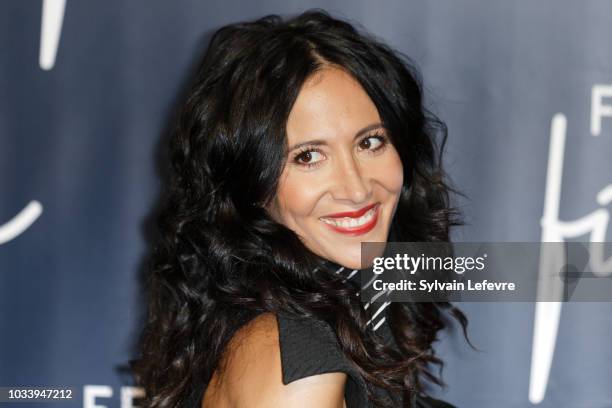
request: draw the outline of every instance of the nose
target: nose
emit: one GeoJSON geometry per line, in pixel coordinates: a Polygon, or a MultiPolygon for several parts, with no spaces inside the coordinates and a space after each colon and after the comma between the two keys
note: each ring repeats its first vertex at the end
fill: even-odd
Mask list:
{"type": "Polygon", "coordinates": [[[352,154],[347,154],[337,159],[332,182],[333,186],[331,192],[334,199],[339,201],[346,200],[356,204],[365,202],[372,197],[372,191],[368,176],[365,170],[355,158],[352,154]]]}

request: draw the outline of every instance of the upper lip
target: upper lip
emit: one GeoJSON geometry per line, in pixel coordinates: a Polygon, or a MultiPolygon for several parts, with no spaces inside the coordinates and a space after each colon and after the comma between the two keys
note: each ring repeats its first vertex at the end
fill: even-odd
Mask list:
{"type": "Polygon", "coordinates": [[[321,218],[341,218],[348,217],[355,218],[359,217],[363,215],[368,211],[377,205],[378,205],[378,203],[374,203],[355,211],[352,211],[342,212],[326,215],[321,218]]]}

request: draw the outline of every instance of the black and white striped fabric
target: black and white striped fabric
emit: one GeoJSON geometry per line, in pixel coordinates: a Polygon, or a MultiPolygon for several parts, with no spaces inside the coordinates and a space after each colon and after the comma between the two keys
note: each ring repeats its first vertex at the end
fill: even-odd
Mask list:
{"type": "MultiPolygon", "coordinates": [[[[388,290],[382,290],[375,293],[370,300],[363,305],[364,309],[366,310],[371,307],[375,307],[376,309],[371,318],[367,323],[372,329],[374,331],[378,330],[386,321],[384,310],[392,303],[386,300],[382,303],[377,303],[373,306],[374,302],[383,297],[388,298],[389,294],[388,290]]],[[[341,274],[346,275],[344,282],[346,282],[350,280],[359,279],[359,275],[360,270],[357,269],[351,270],[344,267],[338,267],[335,272],[337,274],[341,274]]],[[[375,280],[376,276],[372,276],[361,288],[363,290],[368,288],[375,280]]],[[[356,296],[360,296],[358,292],[356,296]]]]}

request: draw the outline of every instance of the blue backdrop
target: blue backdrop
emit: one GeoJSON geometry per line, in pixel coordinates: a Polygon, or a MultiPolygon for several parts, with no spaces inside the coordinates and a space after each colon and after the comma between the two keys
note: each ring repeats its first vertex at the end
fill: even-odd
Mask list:
{"type": "MultiPolygon", "coordinates": [[[[212,31],[225,24],[273,13],[290,14],[320,6],[337,16],[350,19],[412,58],[423,72],[427,103],[449,126],[446,164],[455,185],[470,197],[460,202],[468,224],[455,232],[455,241],[609,240],[608,227],[612,198],[612,3],[592,0],[500,1],[279,1],[81,1],[45,0],[41,2],[3,1],[0,7],[0,386],[73,386],[79,397],[68,406],[128,408],[137,391],[121,368],[134,354],[134,344],[144,312],[138,279],[146,260],[151,219],[159,188],[157,165],[168,119],[196,58],[212,31]]],[[[470,318],[470,334],[480,352],[471,351],[456,333],[445,336],[437,348],[447,363],[443,376],[449,387],[436,394],[460,407],[612,407],[612,303],[475,303],[461,305],[470,318]]]]}

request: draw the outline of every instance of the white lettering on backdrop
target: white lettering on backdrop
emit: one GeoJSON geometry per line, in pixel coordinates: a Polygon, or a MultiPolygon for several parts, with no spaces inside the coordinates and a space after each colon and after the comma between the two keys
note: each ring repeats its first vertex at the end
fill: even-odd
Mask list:
{"type": "Polygon", "coordinates": [[[1,245],[14,239],[30,227],[35,220],[39,217],[43,210],[42,205],[37,201],[31,201],[27,206],[22,209],[19,213],[10,220],[4,224],[0,225],[0,245],[1,245]]]}
{"type": "MultiPolygon", "coordinates": [[[[610,215],[609,211],[605,208],[612,200],[612,184],[608,184],[596,194],[595,200],[599,208],[580,218],[570,221],[559,220],[564,155],[567,125],[567,118],[559,112],[553,118],[551,122],[550,141],[543,215],[541,220],[542,242],[563,242],[567,238],[574,238],[588,234],[590,243],[605,242],[610,215]]],[[[542,402],[544,398],[555,348],[562,305],[563,280],[554,280],[555,285],[538,284],[538,299],[558,299],[558,302],[536,302],[535,313],[529,391],[529,401],[534,404],[542,402]]],[[[602,99],[606,97],[612,97],[612,86],[604,85],[594,85],[592,89],[591,106],[591,135],[595,137],[600,135],[603,116],[612,117],[612,105],[604,105],[602,99]]],[[[552,271],[561,271],[564,255],[562,246],[543,246],[540,256],[539,275],[540,281],[552,271]]],[[[602,276],[612,275],[612,258],[605,260],[602,245],[591,245],[590,252],[592,256],[590,262],[593,273],[602,276]]]]}
{"type": "Polygon", "coordinates": [[[65,12],[66,0],[43,0],[42,11],[40,40],[39,59],[39,65],[42,70],[50,70],[54,67],[61,34],[62,25],[65,12]]]}

